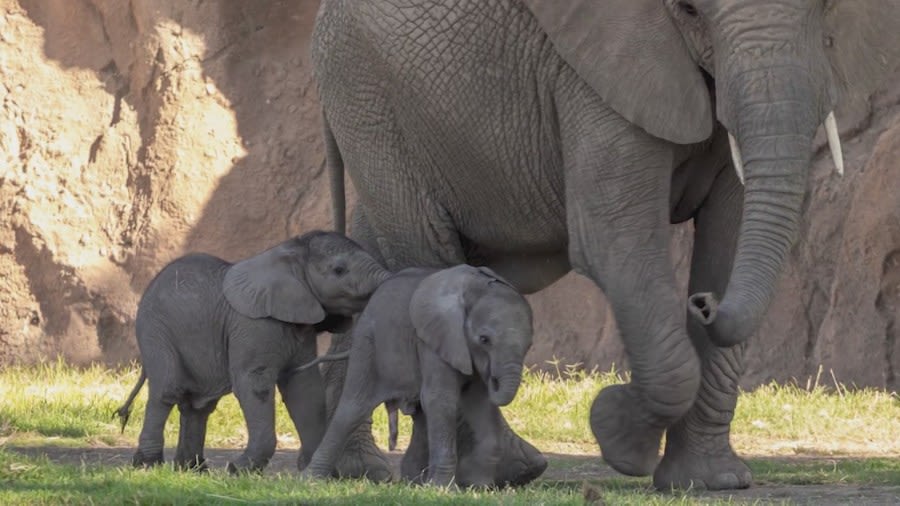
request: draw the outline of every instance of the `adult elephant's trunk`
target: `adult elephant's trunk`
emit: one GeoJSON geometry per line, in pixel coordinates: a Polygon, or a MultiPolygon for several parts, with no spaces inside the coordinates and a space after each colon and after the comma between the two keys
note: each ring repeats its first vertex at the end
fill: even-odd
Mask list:
{"type": "Polygon", "coordinates": [[[511,363],[504,366],[495,372],[489,380],[488,391],[491,402],[498,406],[504,406],[509,404],[514,398],[520,385],[522,376],[523,369],[522,362],[511,363]]]}
{"type": "Polygon", "coordinates": [[[788,252],[797,234],[811,156],[812,137],[824,117],[823,104],[827,103],[823,83],[827,79],[815,76],[807,63],[793,55],[793,61],[768,61],[764,67],[759,67],[759,47],[751,53],[758,58],[735,56],[757,67],[748,69],[746,65],[730,65],[722,83],[717,82],[717,95],[720,99],[719,118],[734,135],[730,138],[735,168],[745,186],[742,223],[730,279],[721,302],[711,293],[693,294],[690,299],[690,312],[705,325],[711,340],[720,347],[742,343],[758,329],[771,301],[788,252]]]}

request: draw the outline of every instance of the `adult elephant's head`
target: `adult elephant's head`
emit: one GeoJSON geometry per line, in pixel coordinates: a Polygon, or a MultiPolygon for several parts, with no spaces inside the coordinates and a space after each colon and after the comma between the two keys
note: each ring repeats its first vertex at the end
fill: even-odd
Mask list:
{"type": "Polygon", "coordinates": [[[713,294],[696,294],[691,297],[691,312],[705,324],[713,341],[724,346],[740,343],[756,331],[770,302],[789,248],[796,237],[816,129],[824,123],[838,171],[844,170],[833,112],[838,99],[849,93],[867,93],[892,66],[900,49],[900,1],[894,0],[525,0],[561,56],[615,111],[653,135],[682,145],[702,141],[712,134],[714,116],[729,132],[735,169],[745,186],[743,216],[737,252],[728,287],[719,304],[713,294]],[[713,79],[714,87],[708,86],[704,73],[713,79]]]}

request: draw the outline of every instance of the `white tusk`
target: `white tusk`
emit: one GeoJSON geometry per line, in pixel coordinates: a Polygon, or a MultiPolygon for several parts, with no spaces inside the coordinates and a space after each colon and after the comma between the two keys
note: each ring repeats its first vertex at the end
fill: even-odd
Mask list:
{"type": "Polygon", "coordinates": [[[833,111],[827,115],[824,124],[827,138],[831,153],[835,166],[836,170],[839,175],[843,176],[844,172],[844,163],[841,144],[840,140],[835,116],[833,111]]]}
{"type": "Polygon", "coordinates": [[[744,179],[743,164],[741,154],[736,140],[734,136],[729,132],[728,136],[732,159],[736,173],[742,185],[744,184],[744,179]]]}

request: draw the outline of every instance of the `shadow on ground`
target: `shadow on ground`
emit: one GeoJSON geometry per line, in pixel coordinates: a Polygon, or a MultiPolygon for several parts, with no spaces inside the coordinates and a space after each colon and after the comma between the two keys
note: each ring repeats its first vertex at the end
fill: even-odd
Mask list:
{"type": "MultiPolygon", "coordinates": [[[[736,503],[834,505],[856,504],[877,505],[900,505],[900,487],[848,483],[836,484],[793,484],[760,481],[749,489],[718,492],[697,492],[697,498],[733,499],[736,503]]],[[[650,491],[651,478],[629,478],[617,473],[604,463],[598,456],[546,453],[550,464],[540,481],[553,486],[581,488],[585,485],[600,491],[604,489],[650,491]]],[[[96,465],[110,467],[129,467],[133,449],[120,447],[88,447],[72,448],[48,446],[34,447],[15,447],[5,446],[7,450],[31,457],[44,457],[56,464],[96,465]]],[[[265,471],[265,475],[284,474],[296,474],[296,450],[278,450],[265,471]]],[[[842,459],[816,457],[780,458],[753,458],[754,463],[769,463],[805,465],[818,464],[837,465],[842,459]]],[[[235,449],[208,449],[206,456],[212,469],[224,469],[228,461],[237,458],[242,450],[235,449]]],[[[387,454],[398,469],[402,452],[396,451],[387,454]]],[[[174,449],[166,449],[167,458],[174,454],[174,449]]]]}

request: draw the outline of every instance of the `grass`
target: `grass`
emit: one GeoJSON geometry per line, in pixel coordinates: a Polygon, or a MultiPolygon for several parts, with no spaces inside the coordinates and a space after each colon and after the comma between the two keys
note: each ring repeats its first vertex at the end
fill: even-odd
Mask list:
{"type": "Polygon", "coordinates": [[[803,386],[768,384],[740,396],[735,414],[732,439],[733,444],[740,453],[762,455],[844,455],[895,456],[900,454],[900,400],[897,394],[870,388],[849,390],[834,380],[828,388],[821,383],[821,370],[816,379],[803,386]]]}
{"type": "MultiPolygon", "coordinates": [[[[399,485],[376,485],[358,481],[301,482],[294,476],[286,474],[232,477],[219,470],[202,476],[177,472],[165,467],[148,470],[82,465],[60,465],[43,458],[30,458],[0,448],[0,504],[149,504],[353,504],[357,505],[410,504],[501,504],[505,505],[584,504],[585,485],[578,482],[540,482],[518,490],[492,491],[462,491],[399,485]]],[[[772,462],[750,462],[759,481],[802,485],[817,484],[899,484],[900,464],[895,458],[831,463],[791,464],[772,462]]],[[[614,478],[587,484],[589,489],[611,505],[738,504],[736,499],[727,497],[703,498],[686,493],[660,494],[649,489],[646,480],[614,478]]]]}
{"type": "Polygon", "coordinates": [[[458,493],[451,490],[395,485],[374,485],[358,481],[300,483],[294,475],[230,477],[219,471],[202,476],[176,472],[162,467],[144,471],[110,468],[53,464],[44,459],[27,459],[9,452],[0,451],[0,500],[3,504],[44,503],[84,503],[93,502],[115,504],[322,504],[482,504],[485,499],[506,504],[577,504],[575,495],[564,489],[549,487],[534,487],[522,492],[458,493]]]}
{"type": "Polygon", "coordinates": [[[857,484],[875,486],[900,486],[900,458],[842,458],[840,459],[806,462],[767,460],[750,460],[750,465],[757,483],[769,483],[799,485],[828,485],[857,484]]]}
{"type": "MultiPolygon", "coordinates": [[[[100,465],[66,465],[0,448],[0,504],[87,503],[194,504],[288,503],[331,504],[584,504],[583,480],[561,481],[543,480],[517,491],[456,491],[398,485],[374,485],[359,481],[299,483],[295,475],[270,474],[233,478],[216,469],[207,476],[177,473],[166,468],[142,471],[100,465]]],[[[900,402],[895,395],[872,389],[849,390],[817,380],[804,385],[768,385],[740,395],[731,437],[736,450],[744,456],[767,456],[767,460],[749,460],[757,483],[900,485],[900,461],[894,457],[900,455],[900,402]],[[835,456],[831,461],[819,459],[810,462],[780,461],[771,458],[799,456],[835,456]]],[[[122,434],[111,413],[122,403],[139,375],[136,365],[114,370],[98,366],[77,369],[58,361],[29,367],[11,366],[0,371],[0,442],[8,446],[134,447],[143,420],[146,386],[134,404],[132,418],[122,434]]],[[[553,373],[528,372],[516,400],[503,410],[513,429],[544,451],[557,454],[598,455],[587,421],[592,399],[602,387],[625,380],[617,373],[590,373],[566,367],[553,373]]],[[[607,504],[729,504],[728,497],[705,498],[687,494],[660,494],[649,490],[650,480],[618,477],[589,481],[607,504]]],[[[236,399],[227,395],[211,417],[207,439],[208,447],[241,448],[247,437],[236,399]]],[[[296,449],[300,444],[284,408],[278,404],[276,431],[280,449],[296,449]]],[[[387,424],[383,408],[373,413],[376,441],[386,448],[387,424]]],[[[556,469],[577,468],[585,459],[576,460],[553,456],[556,469]]],[[[165,438],[171,446],[177,439],[178,416],[171,416],[165,438]]],[[[408,417],[400,417],[400,448],[406,445],[411,428],[408,417]]]]}

